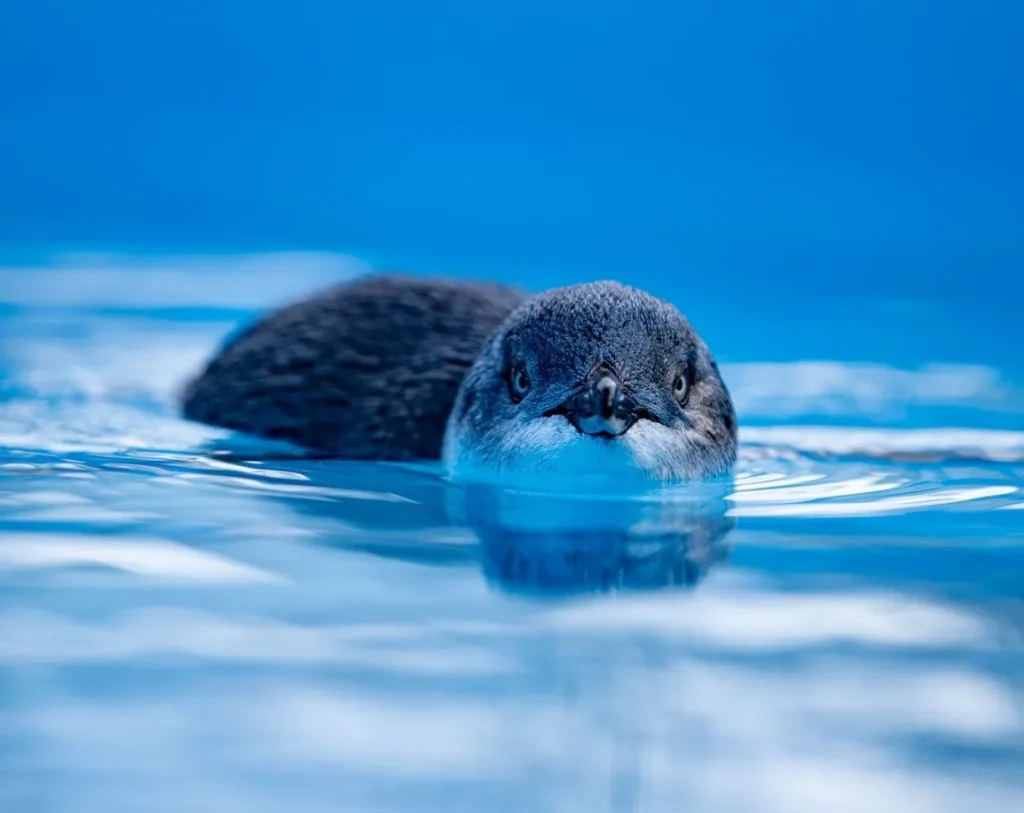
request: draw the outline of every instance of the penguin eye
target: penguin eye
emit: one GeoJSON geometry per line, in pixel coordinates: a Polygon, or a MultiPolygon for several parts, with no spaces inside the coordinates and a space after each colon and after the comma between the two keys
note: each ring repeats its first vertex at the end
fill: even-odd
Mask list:
{"type": "Polygon", "coordinates": [[[514,403],[519,403],[525,396],[531,384],[530,380],[525,371],[522,365],[514,365],[509,374],[509,383],[510,397],[514,403]]]}
{"type": "Polygon", "coordinates": [[[681,406],[685,406],[689,396],[690,388],[689,369],[678,374],[674,380],[672,389],[673,395],[677,402],[681,406]]]}

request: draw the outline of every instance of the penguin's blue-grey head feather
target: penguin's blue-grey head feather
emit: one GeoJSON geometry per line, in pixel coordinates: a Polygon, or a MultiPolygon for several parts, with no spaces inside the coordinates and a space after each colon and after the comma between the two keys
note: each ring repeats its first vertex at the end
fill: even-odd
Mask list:
{"type": "Polygon", "coordinates": [[[643,482],[699,480],[727,475],[736,457],[736,420],[731,400],[710,351],[684,317],[674,306],[642,291],[613,282],[598,282],[552,290],[529,300],[515,310],[490,337],[462,384],[444,436],[443,459],[453,478],[528,482],[536,476],[562,475],[575,481],[592,477],[633,478],[643,482]]]}

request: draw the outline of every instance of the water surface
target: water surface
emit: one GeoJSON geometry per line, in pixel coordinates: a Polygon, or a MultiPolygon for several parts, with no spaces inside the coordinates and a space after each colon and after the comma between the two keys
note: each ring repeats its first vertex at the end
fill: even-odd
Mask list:
{"type": "Polygon", "coordinates": [[[666,811],[1006,811],[1024,809],[1024,444],[1014,370],[984,365],[760,359],[753,353],[722,365],[744,423],[742,454],[734,481],[726,488],[674,488],[640,499],[593,493],[576,498],[450,487],[434,467],[268,459],[278,448],[178,421],[172,400],[184,377],[240,322],[301,288],[351,273],[347,259],[290,257],[299,276],[284,284],[273,259],[208,275],[167,266],[130,277],[105,267],[16,269],[0,276],[6,302],[0,321],[0,809],[16,811],[666,811]]]}

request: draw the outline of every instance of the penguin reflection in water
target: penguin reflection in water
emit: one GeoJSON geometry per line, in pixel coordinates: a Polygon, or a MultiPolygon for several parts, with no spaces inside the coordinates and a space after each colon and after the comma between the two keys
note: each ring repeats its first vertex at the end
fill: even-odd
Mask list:
{"type": "MultiPolygon", "coordinates": [[[[681,313],[670,304],[636,289],[613,282],[596,282],[552,290],[533,297],[497,284],[379,275],[338,286],[270,314],[227,342],[186,390],[182,408],[187,419],[270,439],[289,441],[318,455],[355,460],[407,461],[440,459],[450,482],[473,486],[483,483],[541,491],[632,492],[673,483],[723,479],[736,460],[736,418],[729,394],[710,351],[681,313]]],[[[482,520],[479,506],[466,513],[482,520]]],[[[509,543],[518,535],[510,531],[502,537],[509,543]]]]}
{"type": "Polygon", "coordinates": [[[727,557],[726,539],[736,522],[726,514],[723,498],[714,492],[680,494],[658,500],[640,501],[626,497],[618,500],[567,498],[561,495],[517,494],[500,489],[470,486],[458,501],[459,513],[481,542],[482,567],[485,577],[504,591],[517,594],[574,595],[585,593],[624,592],[692,588],[727,557]]]}

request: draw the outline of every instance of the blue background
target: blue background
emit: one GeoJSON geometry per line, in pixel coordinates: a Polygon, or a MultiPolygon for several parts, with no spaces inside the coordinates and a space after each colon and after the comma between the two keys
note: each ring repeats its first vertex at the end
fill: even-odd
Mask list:
{"type": "Polygon", "coordinates": [[[1018,321],[1024,253],[1024,3],[926,0],[650,2],[338,2],[303,0],[287,3],[4,0],[0,31],[0,241],[8,257],[82,246],[150,251],[324,249],[356,253],[376,264],[410,271],[500,277],[534,287],[612,276],[668,296],[688,313],[723,360],[862,359],[907,366],[929,361],[986,363],[1020,376],[1024,332],[1018,321]]]}

